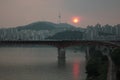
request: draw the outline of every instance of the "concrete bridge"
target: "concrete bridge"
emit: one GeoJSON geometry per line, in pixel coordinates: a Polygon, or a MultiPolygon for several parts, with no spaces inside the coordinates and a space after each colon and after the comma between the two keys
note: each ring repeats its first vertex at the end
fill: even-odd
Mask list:
{"type": "Polygon", "coordinates": [[[88,40],[49,40],[45,41],[0,41],[0,45],[28,45],[32,44],[33,45],[46,45],[53,46],[59,48],[63,48],[72,46],[87,45],[88,46],[89,45],[100,46],[115,47],[120,47],[120,41],[102,41],[88,40]]]}
{"type": "MultiPolygon", "coordinates": [[[[66,60],[65,51],[66,46],[67,47],[74,46],[78,46],[83,45],[83,46],[88,46],[92,45],[100,47],[101,46],[103,46],[113,48],[119,47],[120,49],[120,45],[117,43],[120,43],[120,41],[95,41],[81,40],[48,40],[46,41],[0,41],[0,46],[8,45],[9,46],[13,46],[28,45],[46,45],[53,46],[58,48],[58,64],[63,66],[64,64],[65,66],[65,58],[66,60]]],[[[86,55],[88,59],[89,57],[89,48],[87,47],[86,51],[86,55]]]]}
{"type": "Polygon", "coordinates": [[[110,51],[116,48],[120,48],[120,41],[96,41],[80,40],[48,40],[50,41],[46,40],[48,41],[0,41],[0,46],[6,46],[4,45],[11,46],[19,46],[24,45],[22,46],[26,45],[30,46],[28,45],[46,45],[53,46],[58,48],[58,66],[60,67],[64,67],[66,62],[65,49],[67,47],[74,46],[78,46],[83,45],[81,46],[86,46],[86,57],[87,61],[89,58],[89,54],[90,56],[89,51],[89,46],[96,46],[97,49],[102,50],[105,48],[107,48],[108,52],[106,55],[108,56],[109,62],[110,63],[109,66],[108,75],[107,80],[113,80],[113,79],[115,80],[114,76],[116,75],[112,73],[113,69],[112,64],[113,66],[111,59],[109,55],[110,51]]]}

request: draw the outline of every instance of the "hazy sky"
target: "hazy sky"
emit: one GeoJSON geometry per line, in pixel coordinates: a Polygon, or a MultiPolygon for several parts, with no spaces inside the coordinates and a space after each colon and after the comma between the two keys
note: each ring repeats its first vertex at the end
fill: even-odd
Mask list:
{"type": "Polygon", "coordinates": [[[59,12],[61,13],[61,17],[62,17],[61,21],[63,22],[72,24],[78,26],[84,27],[88,25],[95,25],[96,23],[105,24],[110,24],[112,25],[120,23],[120,0],[0,0],[0,27],[12,27],[24,25],[34,22],[39,21],[48,21],[58,23],[58,16],[59,12]],[[73,24],[71,21],[72,17],[75,17],[73,16],[79,16],[81,19],[82,20],[78,23],[80,24],[73,24]]]}

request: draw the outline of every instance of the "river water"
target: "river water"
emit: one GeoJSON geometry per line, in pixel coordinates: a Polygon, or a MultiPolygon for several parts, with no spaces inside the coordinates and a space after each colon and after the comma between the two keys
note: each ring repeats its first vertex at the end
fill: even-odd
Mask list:
{"type": "Polygon", "coordinates": [[[57,48],[51,47],[42,47],[32,48],[28,47],[24,48],[10,48],[2,47],[4,48],[0,48],[0,80],[85,80],[86,76],[85,71],[85,53],[83,52],[74,52],[74,50],[71,50],[67,49],[66,52],[66,66],[61,68],[59,66],[58,68],[57,55],[57,48]]]}

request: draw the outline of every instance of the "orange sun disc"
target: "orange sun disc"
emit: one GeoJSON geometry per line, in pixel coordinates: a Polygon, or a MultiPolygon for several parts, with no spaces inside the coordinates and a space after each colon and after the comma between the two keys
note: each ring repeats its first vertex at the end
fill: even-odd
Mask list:
{"type": "Polygon", "coordinates": [[[79,18],[75,17],[77,18],[73,18],[72,22],[74,23],[78,23],[79,22],[79,18]]]}

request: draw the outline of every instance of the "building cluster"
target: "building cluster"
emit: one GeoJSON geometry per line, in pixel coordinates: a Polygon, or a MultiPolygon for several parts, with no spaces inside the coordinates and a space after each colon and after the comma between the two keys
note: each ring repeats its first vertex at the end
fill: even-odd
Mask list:
{"type": "Polygon", "coordinates": [[[84,29],[80,28],[70,29],[63,29],[47,30],[37,30],[39,31],[27,29],[20,30],[17,28],[16,28],[0,29],[0,39],[1,41],[6,40],[46,40],[46,38],[54,35],[59,32],[65,31],[68,30],[75,31],[73,30],[81,31],[83,34],[82,39],[85,40],[120,40],[120,24],[114,26],[108,25],[100,26],[102,25],[98,24],[94,26],[88,26],[88,27],[84,29]]]}
{"type": "Polygon", "coordinates": [[[47,37],[53,35],[53,33],[51,33],[47,30],[42,30],[38,31],[32,30],[20,30],[12,28],[8,28],[10,29],[0,29],[0,40],[43,40],[47,37]]]}
{"type": "Polygon", "coordinates": [[[100,26],[102,25],[98,24],[94,26],[88,26],[85,31],[83,39],[86,40],[120,40],[120,24],[114,26],[108,25],[100,26]]]}

